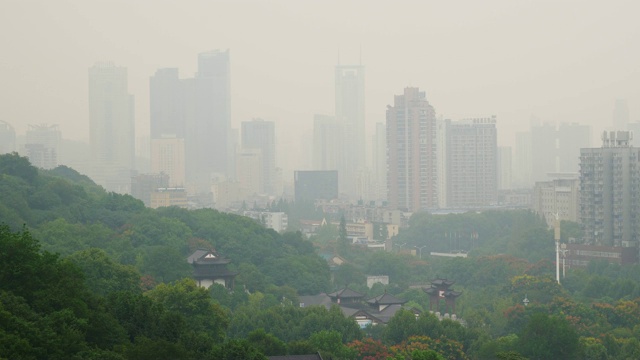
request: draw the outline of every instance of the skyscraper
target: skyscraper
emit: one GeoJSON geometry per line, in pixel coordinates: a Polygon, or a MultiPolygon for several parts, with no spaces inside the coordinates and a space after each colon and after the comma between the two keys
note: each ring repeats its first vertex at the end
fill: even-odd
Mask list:
{"type": "Polygon", "coordinates": [[[262,163],[262,180],[263,182],[262,191],[268,194],[275,194],[275,175],[276,167],[275,160],[276,156],[275,151],[275,127],[273,121],[265,121],[261,119],[254,119],[251,121],[242,122],[241,129],[241,139],[242,148],[247,149],[257,149],[261,151],[262,163]]]}
{"type": "Polygon", "coordinates": [[[209,192],[213,178],[218,177],[234,176],[232,172],[233,152],[229,141],[230,133],[230,72],[229,51],[216,50],[199,54],[198,59],[198,70],[194,78],[181,80],[181,105],[183,109],[185,128],[186,179],[188,188],[191,193],[198,193],[209,192]]]}
{"type": "Polygon", "coordinates": [[[112,63],[98,63],[89,69],[89,111],[91,156],[93,167],[92,175],[94,180],[108,190],[123,193],[129,193],[130,189],[132,171],[134,167],[135,151],[134,104],[133,96],[128,93],[127,82],[127,68],[116,66],[112,63]]]}
{"type": "Polygon", "coordinates": [[[426,94],[418,89],[407,87],[402,95],[395,95],[394,106],[388,106],[386,114],[387,125],[388,173],[389,205],[396,209],[405,209],[409,211],[417,211],[422,209],[437,208],[438,204],[437,183],[438,177],[436,155],[436,124],[435,111],[426,98],[426,94]]]}
{"type": "Polygon", "coordinates": [[[345,175],[340,178],[345,180],[341,182],[341,190],[353,196],[356,188],[356,178],[357,172],[366,166],[365,147],[365,107],[364,84],[364,66],[358,65],[337,65],[335,71],[335,115],[338,122],[344,124],[344,138],[346,139],[344,152],[345,158],[344,168],[338,170],[345,175]]]}
{"type": "Polygon", "coordinates": [[[447,141],[446,152],[446,174],[447,190],[446,194],[438,194],[447,197],[446,205],[450,207],[489,206],[497,201],[497,140],[496,117],[480,118],[467,119],[455,122],[447,121],[446,137],[447,141]]]}

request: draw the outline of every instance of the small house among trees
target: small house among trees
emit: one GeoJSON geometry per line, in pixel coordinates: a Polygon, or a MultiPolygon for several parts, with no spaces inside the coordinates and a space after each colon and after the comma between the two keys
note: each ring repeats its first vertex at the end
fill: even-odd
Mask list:
{"type": "Polygon", "coordinates": [[[228,289],[233,289],[234,285],[234,279],[237,273],[229,271],[226,267],[232,260],[222,257],[213,250],[198,249],[186,259],[193,267],[193,276],[199,286],[208,288],[214,284],[219,284],[228,289]]]}

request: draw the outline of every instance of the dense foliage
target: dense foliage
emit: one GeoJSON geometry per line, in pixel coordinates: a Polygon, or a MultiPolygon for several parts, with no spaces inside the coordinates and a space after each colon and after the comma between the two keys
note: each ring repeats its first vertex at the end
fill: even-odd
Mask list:
{"type": "MultiPolygon", "coordinates": [[[[14,154],[0,156],[0,249],[0,359],[263,359],[271,355],[319,353],[335,359],[640,359],[640,267],[593,262],[585,269],[569,269],[560,286],[555,280],[553,237],[543,220],[528,210],[441,215],[418,213],[394,240],[394,252],[369,252],[345,243],[344,225],[323,227],[310,242],[297,232],[278,234],[247,218],[206,209],[191,211],[176,208],[148,209],[132,197],[106,192],[86,177],[65,166],[47,171],[34,169],[26,159],[14,154]],[[372,297],[387,292],[407,301],[406,305],[423,312],[418,318],[411,311],[399,311],[386,325],[360,329],[352,318],[345,317],[338,307],[298,307],[298,296],[330,291],[346,286],[372,297]],[[196,248],[213,248],[232,260],[232,270],[239,272],[234,292],[216,284],[207,290],[196,286],[185,258],[196,248]],[[456,280],[454,288],[464,293],[457,301],[456,314],[465,321],[440,320],[428,312],[430,300],[420,287],[436,277],[456,280]],[[346,262],[332,272],[319,253],[339,254],[346,262]],[[366,287],[365,275],[389,275],[391,285],[366,287]],[[467,251],[469,258],[439,258],[428,254],[454,250],[467,251]],[[421,258],[409,252],[420,248],[421,258]],[[521,302],[527,296],[528,307],[521,302]]],[[[296,209],[299,219],[318,219],[323,217],[311,204],[273,203],[272,209],[296,209]]],[[[580,236],[578,225],[563,222],[563,239],[580,236]]]]}

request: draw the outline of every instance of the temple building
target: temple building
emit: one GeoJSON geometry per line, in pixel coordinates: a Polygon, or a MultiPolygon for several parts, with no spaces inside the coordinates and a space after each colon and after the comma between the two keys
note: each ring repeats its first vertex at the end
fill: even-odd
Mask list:
{"type": "Polygon", "coordinates": [[[208,288],[214,284],[219,284],[228,289],[233,289],[234,285],[234,279],[237,274],[238,273],[229,271],[226,266],[231,262],[231,260],[220,256],[213,250],[198,249],[186,259],[193,267],[193,276],[199,286],[208,288]]]}

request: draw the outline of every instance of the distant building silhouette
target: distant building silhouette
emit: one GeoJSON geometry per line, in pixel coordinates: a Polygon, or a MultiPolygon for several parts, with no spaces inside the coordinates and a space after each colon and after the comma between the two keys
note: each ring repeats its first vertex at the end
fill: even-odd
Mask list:
{"type": "Polygon", "coordinates": [[[310,201],[312,202],[318,199],[322,199],[329,200],[338,198],[339,191],[338,182],[338,171],[295,171],[294,174],[295,199],[297,202],[306,201],[310,201]]]}
{"type": "Polygon", "coordinates": [[[93,165],[92,178],[100,185],[104,186],[107,190],[122,193],[129,193],[132,172],[135,167],[135,138],[134,115],[134,97],[128,93],[127,68],[116,66],[112,63],[98,63],[89,69],[89,109],[91,160],[93,165]]]}
{"type": "Polygon", "coordinates": [[[251,121],[246,121],[241,123],[241,145],[243,149],[256,149],[261,151],[262,165],[261,173],[262,181],[260,192],[275,195],[276,169],[276,153],[275,126],[273,121],[265,121],[261,119],[254,119],[251,121]]]}
{"type": "Polygon", "coordinates": [[[395,95],[394,106],[388,106],[386,115],[388,156],[388,198],[390,207],[394,209],[405,209],[409,211],[417,211],[423,209],[438,208],[437,180],[438,181],[436,153],[436,124],[435,111],[426,98],[426,94],[417,88],[408,87],[404,89],[403,95],[395,95]]]}
{"type": "Polygon", "coordinates": [[[59,156],[61,145],[61,133],[58,125],[53,125],[41,124],[39,125],[29,125],[26,135],[26,142],[25,147],[27,156],[32,164],[37,167],[45,169],[52,169],[58,166],[59,162],[59,156]]]}
{"type": "Polygon", "coordinates": [[[9,153],[16,151],[16,134],[14,128],[8,123],[4,121],[0,120],[0,154],[4,154],[9,153]]]}
{"type": "Polygon", "coordinates": [[[628,125],[630,121],[630,118],[628,104],[626,99],[616,99],[613,114],[613,131],[621,131],[628,130],[628,125]]]}
{"type": "Polygon", "coordinates": [[[364,81],[364,65],[338,65],[335,69],[335,116],[337,121],[344,126],[344,161],[341,168],[336,169],[340,172],[340,188],[347,194],[358,197],[362,195],[357,193],[357,172],[365,168],[366,164],[365,149],[365,104],[364,81]]]}

